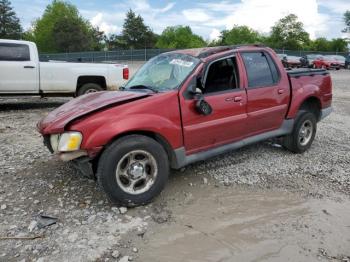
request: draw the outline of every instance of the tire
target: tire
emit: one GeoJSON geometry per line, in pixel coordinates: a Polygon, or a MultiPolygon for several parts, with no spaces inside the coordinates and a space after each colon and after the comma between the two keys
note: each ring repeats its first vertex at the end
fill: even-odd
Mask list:
{"type": "Polygon", "coordinates": [[[112,143],[102,154],[98,164],[97,175],[97,179],[99,184],[102,188],[111,202],[115,204],[129,207],[143,205],[148,203],[162,191],[168,179],[169,171],[169,165],[167,153],[161,145],[153,139],[149,137],[140,135],[130,135],[119,139],[112,143]]]}
{"type": "Polygon", "coordinates": [[[295,153],[302,153],[310,148],[315,136],[317,128],[317,123],[316,118],[314,114],[308,111],[300,111],[297,117],[297,119],[291,134],[283,138],[283,146],[289,150],[295,153]]]}
{"type": "Polygon", "coordinates": [[[79,88],[77,92],[77,96],[79,96],[90,93],[96,92],[103,91],[103,89],[99,84],[93,83],[86,83],[79,88]]]}

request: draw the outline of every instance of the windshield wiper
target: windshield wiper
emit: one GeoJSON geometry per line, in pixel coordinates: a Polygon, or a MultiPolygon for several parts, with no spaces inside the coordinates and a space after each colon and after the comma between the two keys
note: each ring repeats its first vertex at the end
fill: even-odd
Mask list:
{"type": "Polygon", "coordinates": [[[153,91],[155,93],[157,93],[160,92],[156,89],[152,87],[144,85],[136,85],[134,86],[128,87],[128,89],[147,89],[153,91]]]}

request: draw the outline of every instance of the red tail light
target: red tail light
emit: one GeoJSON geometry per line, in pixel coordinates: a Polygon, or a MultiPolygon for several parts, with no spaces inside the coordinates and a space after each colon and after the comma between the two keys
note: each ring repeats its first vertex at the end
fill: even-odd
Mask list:
{"type": "Polygon", "coordinates": [[[123,78],[124,80],[128,80],[129,78],[129,68],[123,68],[123,78]]]}

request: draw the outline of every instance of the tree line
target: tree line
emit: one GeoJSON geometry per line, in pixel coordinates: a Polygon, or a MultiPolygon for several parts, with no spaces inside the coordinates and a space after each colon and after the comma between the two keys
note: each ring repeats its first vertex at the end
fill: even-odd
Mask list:
{"type": "MultiPolygon", "coordinates": [[[[0,0],[0,38],[29,40],[36,43],[40,52],[64,52],[109,50],[122,49],[167,48],[192,48],[210,46],[261,43],[277,49],[346,52],[349,39],[338,38],[329,40],[323,37],[312,40],[304,28],[303,23],[299,21],[297,16],[293,14],[288,15],[277,21],[271,29],[270,34],[265,35],[247,26],[235,26],[231,29],[221,31],[219,39],[212,41],[206,41],[200,36],[194,33],[189,26],[178,25],[166,27],[160,35],[154,33],[152,29],[146,25],[142,17],[130,9],[126,15],[121,33],[108,36],[97,27],[93,26],[88,20],[82,17],[76,6],[62,0],[54,0],[46,8],[42,16],[33,22],[32,26],[29,30],[24,31],[16,14],[13,9],[9,0],[0,0]]],[[[350,33],[350,11],[345,11],[344,16],[345,27],[343,32],[350,33]]]]}

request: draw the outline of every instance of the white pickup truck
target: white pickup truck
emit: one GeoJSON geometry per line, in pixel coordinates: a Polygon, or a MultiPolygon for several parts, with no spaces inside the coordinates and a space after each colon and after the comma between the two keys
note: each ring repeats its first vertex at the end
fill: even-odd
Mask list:
{"type": "Polygon", "coordinates": [[[77,96],[92,92],[104,90],[115,90],[125,82],[129,76],[129,71],[128,66],[117,64],[76,63],[58,62],[39,62],[38,52],[35,43],[26,41],[8,40],[0,39],[0,96],[32,95],[49,96],[77,96]]]}

